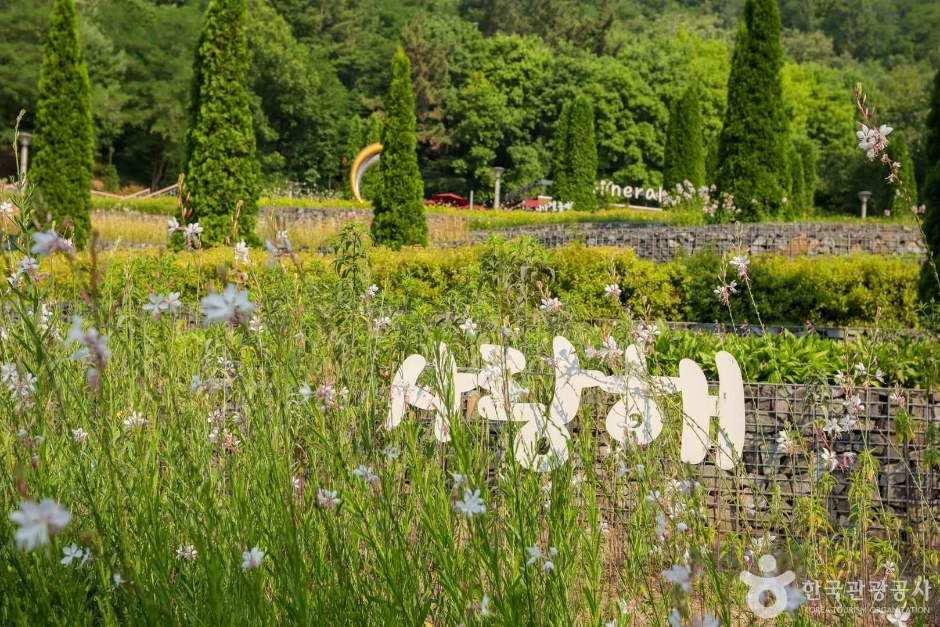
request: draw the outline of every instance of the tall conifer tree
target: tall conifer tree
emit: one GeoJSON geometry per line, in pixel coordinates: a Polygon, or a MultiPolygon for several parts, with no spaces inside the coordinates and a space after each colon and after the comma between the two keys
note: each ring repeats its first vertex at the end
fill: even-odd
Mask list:
{"type": "Polygon", "coordinates": [[[384,147],[379,166],[381,175],[380,192],[374,202],[374,217],[371,228],[374,242],[397,249],[404,245],[427,245],[428,230],[424,209],[424,188],[417,161],[416,118],[409,59],[400,46],[393,57],[392,66],[393,76],[386,101],[386,116],[383,143],[384,147]]]}
{"type": "Polygon", "coordinates": [[[746,0],[744,16],[736,37],[728,86],[728,96],[724,125],[719,138],[717,182],[721,191],[732,194],[744,220],[754,221],[766,217],[773,217],[781,214],[782,198],[786,196],[788,127],[784,109],[781,71],[783,63],[780,16],[776,0],[746,0]]]}
{"type": "Polygon", "coordinates": [[[699,100],[698,88],[694,85],[686,88],[682,94],[671,106],[665,147],[663,181],[664,188],[671,194],[677,184],[682,185],[687,180],[697,188],[705,185],[705,159],[702,115],[699,100]]]}
{"type": "Polygon", "coordinates": [[[555,179],[553,181],[553,195],[565,202],[573,202],[575,210],[590,211],[597,209],[597,200],[595,191],[598,165],[598,158],[595,135],[593,106],[589,98],[583,95],[577,97],[572,103],[564,105],[557,126],[555,143],[556,157],[555,179]]]}
{"type": "Polygon", "coordinates": [[[66,221],[73,225],[70,233],[76,247],[83,248],[90,231],[90,187],[93,168],[94,139],[89,78],[79,41],[77,17],[73,0],[56,0],[53,6],[43,56],[37,108],[34,144],[35,156],[28,177],[38,187],[41,211],[52,216],[61,232],[66,221]]]}
{"type": "MultiPolygon", "coordinates": [[[[926,206],[926,214],[923,222],[923,226],[933,264],[927,259],[922,266],[918,289],[920,298],[923,302],[936,301],[940,304],[940,286],[937,279],[937,266],[940,266],[940,70],[937,71],[931,95],[924,149],[924,154],[928,167],[927,175],[923,189],[922,201],[926,206]]],[[[910,186],[916,184],[912,181],[905,181],[905,185],[910,186]]]]}
{"type": "Polygon", "coordinates": [[[260,166],[256,156],[256,143],[247,85],[249,62],[245,33],[246,13],[245,0],[210,0],[205,16],[204,26],[195,56],[190,107],[190,124],[186,138],[185,183],[191,198],[194,219],[199,221],[204,229],[202,242],[209,245],[225,243],[232,234],[232,224],[237,204],[241,202],[237,223],[238,237],[256,243],[255,228],[260,190],[260,166]]]}

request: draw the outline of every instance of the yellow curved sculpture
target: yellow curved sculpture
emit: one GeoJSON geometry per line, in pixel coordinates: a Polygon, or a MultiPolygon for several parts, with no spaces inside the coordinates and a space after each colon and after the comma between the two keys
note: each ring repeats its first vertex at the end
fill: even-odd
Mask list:
{"type": "Polygon", "coordinates": [[[383,150],[383,145],[379,143],[373,143],[363,148],[357,155],[354,160],[350,169],[350,188],[355,199],[359,202],[364,202],[360,195],[360,184],[362,176],[369,168],[378,163],[381,154],[383,150]]]}

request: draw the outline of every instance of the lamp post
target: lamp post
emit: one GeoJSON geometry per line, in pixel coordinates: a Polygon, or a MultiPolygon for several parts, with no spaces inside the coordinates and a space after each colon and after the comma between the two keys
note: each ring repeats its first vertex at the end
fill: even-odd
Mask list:
{"type": "Polygon", "coordinates": [[[495,177],[494,190],[494,198],[493,209],[500,209],[500,186],[501,176],[506,169],[497,166],[492,168],[495,177]]]}
{"type": "Polygon", "coordinates": [[[862,204],[861,211],[861,217],[864,221],[867,217],[867,204],[873,193],[869,191],[862,191],[857,194],[862,204]]]}
{"type": "Polygon", "coordinates": [[[25,180],[28,167],[28,163],[29,147],[31,143],[32,134],[23,132],[18,134],[18,138],[20,145],[20,170],[19,174],[21,179],[25,180]]]}

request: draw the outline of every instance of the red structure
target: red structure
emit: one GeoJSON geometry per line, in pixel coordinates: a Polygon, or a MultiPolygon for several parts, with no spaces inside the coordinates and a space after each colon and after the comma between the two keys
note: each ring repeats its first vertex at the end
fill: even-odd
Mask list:
{"type": "Polygon", "coordinates": [[[470,204],[468,200],[456,194],[450,193],[441,193],[436,194],[426,201],[426,205],[431,205],[444,206],[456,208],[468,208],[470,204]]]}

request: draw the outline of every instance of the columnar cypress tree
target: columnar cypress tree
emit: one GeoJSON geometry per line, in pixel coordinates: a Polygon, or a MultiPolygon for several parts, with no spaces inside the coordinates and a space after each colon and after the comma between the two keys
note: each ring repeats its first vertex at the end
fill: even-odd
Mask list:
{"type": "Polygon", "coordinates": [[[185,182],[191,198],[194,219],[198,220],[204,229],[202,242],[209,245],[224,243],[232,233],[231,225],[238,202],[243,202],[237,218],[238,237],[251,242],[258,242],[254,232],[258,209],[257,203],[260,192],[260,166],[256,158],[256,143],[247,87],[249,64],[245,33],[246,11],[245,0],[210,0],[205,16],[204,26],[195,56],[190,107],[190,123],[186,139],[185,182]]]}
{"type": "Polygon", "coordinates": [[[726,114],[719,141],[718,185],[721,191],[731,193],[742,212],[741,219],[753,221],[780,214],[787,169],[786,157],[788,134],[783,102],[781,73],[783,54],[780,38],[780,18],[776,0],[746,0],[744,17],[736,38],[729,81],[726,114]]]}
{"type": "Polygon", "coordinates": [[[663,185],[671,194],[677,184],[682,184],[687,180],[697,188],[705,184],[705,158],[701,111],[698,88],[694,85],[686,88],[681,97],[674,101],[671,108],[665,147],[663,179],[663,185]]]}
{"type": "MultiPolygon", "coordinates": [[[[925,158],[928,165],[928,171],[923,190],[922,199],[927,209],[923,224],[929,250],[928,254],[932,255],[935,264],[940,266],[940,69],[935,76],[930,101],[930,108],[927,120],[927,130],[924,149],[925,158]]],[[[921,302],[936,301],[940,304],[940,291],[934,267],[926,260],[922,266],[918,289],[921,302]]],[[[915,183],[906,181],[907,186],[915,183]]]]}
{"type": "Polygon", "coordinates": [[[551,191],[554,198],[562,200],[569,198],[571,192],[569,158],[570,143],[569,138],[570,132],[572,103],[569,101],[564,103],[555,125],[553,144],[554,156],[554,168],[551,191]]]}
{"type": "Polygon", "coordinates": [[[787,154],[789,192],[781,214],[788,219],[793,219],[799,216],[806,207],[805,172],[801,154],[795,141],[789,143],[787,154]]]}
{"type": "Polygon", "coordinates": [[[593,104],[586,96],[580,96],[575,99],[571,109],[569,137],[568,135],[570,184],[570,199],[574,204],[574,209],[584,211],[594,211],[597,207],[596,187],[597,181],[598,157],[595,135],[593,104]]]}
{"type": "Polygon", "coordinates": [[[793,140],[800,155],[804,174],[803,196],[804,198],[804,205],[803,209],[812,210],[815,205],[815,195],[817,184],[817,154],[815,143],[811,140],[805,137],[799,137],[793,140]]]}
{"type": "Polygon", "coordinates": [[[79,43],[77,18],[73,0],[55,0],[53,7],[44,51],[39,88],[34,144],[35,156],[28,177],[38,187],[42,211],[51,215],[60,230],[64,221],[72,221],[71,235],[76,246],[83,247],[90,231],[90,186],[93,168],[94,141],[89,78],[79,43]]]}
{"type": "Polygon", "coordinates": [[[598,162],[597,150],[595,137],[593,104],[586,96],[579,96],[571,103],[563,106],[561,115],[556,125],[555,149],[556,153],[556,168],[552,194],[564,202],[573,202],[575,210],[592,211],[597,208],[597,200],[595,192],[598,162]]]}
{"type": "Polygon", "coordinates": [[[409,60],[403,49],[399,46],[392,61],[392,79],[386,101],[386,115],[382,157],[380,161],[381,189],[374,203],[374,217],[371,229],[375,242],[397,249],[404,245],[427,245],[428,231],[424,209],[424,188],[417,162],[416,120],[409,60]]]}

